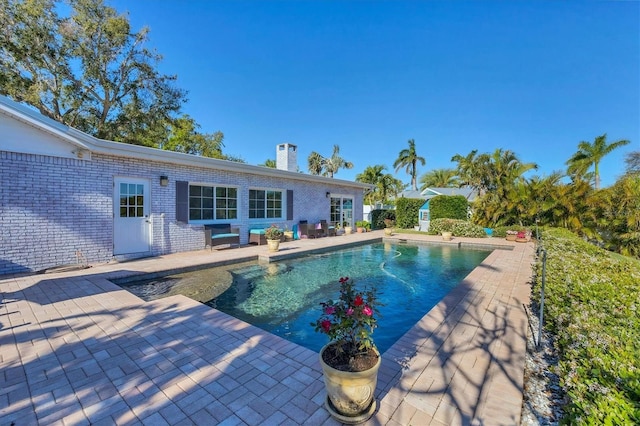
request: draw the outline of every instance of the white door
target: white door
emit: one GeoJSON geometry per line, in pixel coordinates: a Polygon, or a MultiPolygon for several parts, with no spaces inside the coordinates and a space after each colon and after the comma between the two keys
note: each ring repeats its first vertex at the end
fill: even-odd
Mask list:
{"type": "Polygon", "coordinates": [[[341,226],[353,226],[353,199],[345,197],[337,196],[332,196],[331,201],[331,207],[330,218],[332,223],[338,224],[341,226]]]}
{"type": "Polygon", "coordinates": [[[114,255],[137,253],[150,251],[150,245],[151,225],[149,217],[149,183],[147,179],[129,178],[115,178],[114,191],[114,255]]]}

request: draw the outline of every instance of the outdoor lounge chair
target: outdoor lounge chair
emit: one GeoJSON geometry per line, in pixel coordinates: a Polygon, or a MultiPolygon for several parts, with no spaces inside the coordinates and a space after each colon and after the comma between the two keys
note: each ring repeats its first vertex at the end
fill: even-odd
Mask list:
{"type": "Polygon", "coordinates": [[[316,230],[314,225],[311,225],[305,220],[299,222],[299,235],[302,237],[306,236],[308,238],[316,238],[317,235],[316,230]]]}
{"type": "Polygon", "coordinates": [[[327,228],[327,235],[331,237],[331,236],[335,236],[337,235],[337,231],[335,226],[333,225],[329,225],[328,223],[327,228]]]}
{"type": "Polygon", "coordinates": [[[212,251],[215,246],[228,245],[230,246],[235,245],[240,246],[239,228],[230,226],[232,225],[227,223],[225,224],[208,224],[204,226],[205,246],[210,246],[212,251]]]}
{"type": "Polygon", "coordinates": [[[328,225],[326,221],[327,220],[322,220],[316,225],[316,229],[317,237],[324,237],[328,236],[328,225]]]}

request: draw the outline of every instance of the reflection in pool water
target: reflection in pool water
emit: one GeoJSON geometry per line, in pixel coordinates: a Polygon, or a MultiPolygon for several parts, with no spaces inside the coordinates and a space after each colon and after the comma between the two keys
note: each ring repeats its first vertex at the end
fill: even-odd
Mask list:
{"type": "Polygon", "coordinates": [[[396,244],[384,242],[265,264],[253,262],[197,271],[126,285],[126,289],[148,300],[173,294],[183,294],[249,323],[318,352],[327,341],[326,335],[316,333],[311,325],[321,314],[319,303],[339,296],[339,277],[348,276],[354,279],[357,286],[377,287],[380,315],[373,337],[380,351],[384,352],[416,323],[490,253],[485,250],[461,249],[449,246],[396,244]]]}

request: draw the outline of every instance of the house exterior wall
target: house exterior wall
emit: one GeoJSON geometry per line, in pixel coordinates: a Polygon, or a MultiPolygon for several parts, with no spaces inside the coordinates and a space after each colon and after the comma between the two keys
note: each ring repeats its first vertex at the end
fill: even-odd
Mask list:
{"type": "Polygon", "coordinates": [[[94,153],[87,159],[68,158],[0,150],[0,174],[3,184],[0,191],[0,275],[35,271],[85,261],[91,263],[107,262],[113,259],[113,216],[114,178],[120,177],[149,179],[151,206],[152,247],[148,256],[202,249],[204,245],[203,225],[177,222],[175,209],[176,181],[236,186],[239,194],[239,219],[234,221],[220,221],[240,227],[241,244],[248,243],[248,230],[251,225],[276,223],[290,228],[301,220],[307,220],[312,223],[321,219],[329,220],[330,200],[325,193],[353,196],[354,202],[353,218],[362,217],[362,189],[336,184],[232,172],[202,167],[195,167],[94,153]],[[251,188],[293,190],[293,221],[248,220],[248,193],[251,188]],[[163,188],[158,181],[161,175],[169,176],[170,184],[163,188]]]}

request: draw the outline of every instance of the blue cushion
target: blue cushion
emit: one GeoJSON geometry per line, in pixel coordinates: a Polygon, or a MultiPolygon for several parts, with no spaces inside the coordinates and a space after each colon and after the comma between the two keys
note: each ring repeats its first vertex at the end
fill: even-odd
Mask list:
{"type": "Polygon", "coordinates": [[[212,239],[220,238],[233,237],[238,237],[239,235],[240,234],[230,233],[227,233],[223,234],[214,234],[212,235],[212,239]]]}
{"type": "Polygon", "coordinates": [[[263,229],[250,229],[250,234],[254,234],[263,235],[265,234],[265,230],[263,229]]]}

